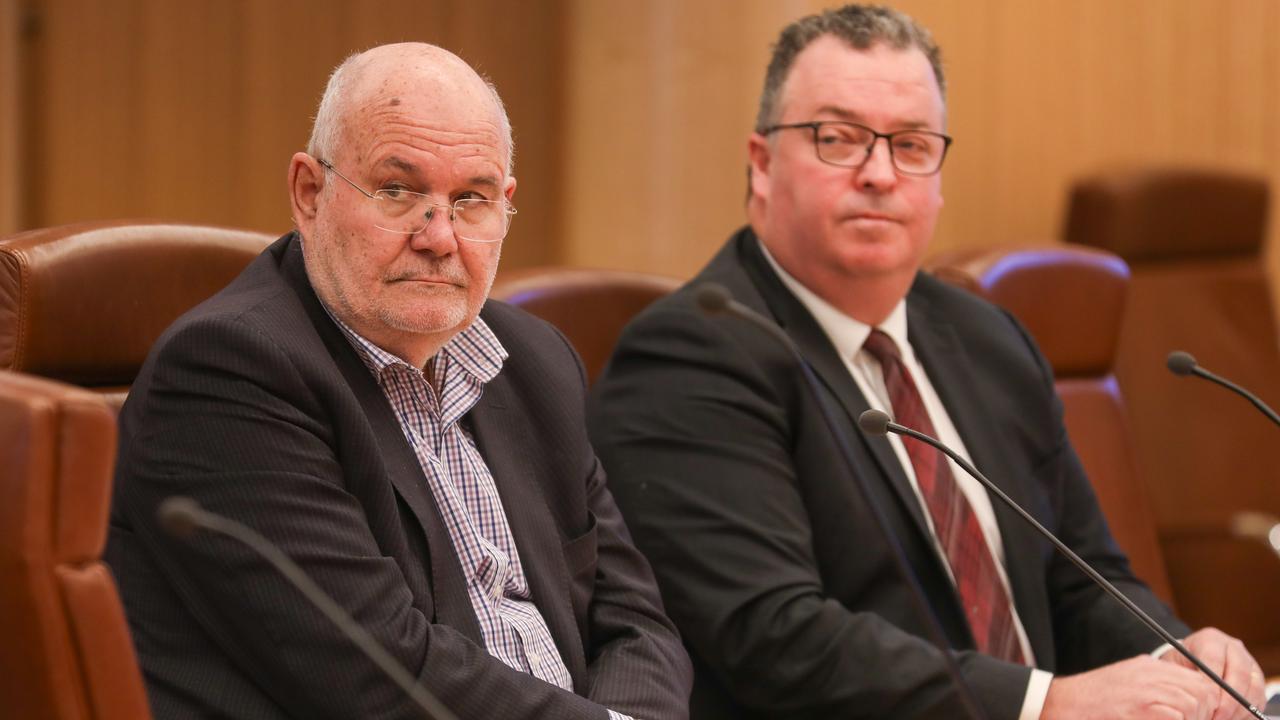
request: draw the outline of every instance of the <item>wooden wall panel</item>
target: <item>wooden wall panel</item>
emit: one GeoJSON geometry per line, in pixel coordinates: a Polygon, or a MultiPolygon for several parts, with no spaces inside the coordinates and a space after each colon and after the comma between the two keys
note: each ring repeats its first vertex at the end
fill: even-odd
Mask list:
{"type": "Polygon", "coordinates": [[[23,10],[19,0],[0,0],[0,233],[12,232],[21,226],[22,189],[22,164],[20,155],[21,119],[19,100],[21,93],[21,25],[23,10]]]}
{"type": "Polygon", "coordinates": [[[745,150],[771,38],[786,20],[805,11],[805,3],[727,0],[627,2],[620,0],[577,0],[571,4],[567,82],[565,181],[566,261],[575,264],[624,268],[681,275],[691,273],[741,220],[745,191],[745,150]]]}
{"type": "MultiPolygon", "coordinates": [[[[17,143],[28,158],[16,181],[0,182],[0,202],[18,203],[25,227],[106,217],[153,216],[281,231],[289,227],[283,182],[288,156],[303,144],[327,71],[348,53],[382,42],[420,38],[448,46],[493,78],[506,98],[516,133],[519,212],[506,251],[509,267],[549,261],[689,275],[743,219],[745,140],[751,126],[770,43],[784,22],[822,6],[813,0],[556,0],[512,4],[498,0],[186,0],[44,0],[30,5],[40,21],[19,78],[34,87],[26,103],[0,99],[0,143],[15,117],[27,121],[17,143]]],[[[1134,162],[1212,164],[1280,177],[1280,14],[1273,0],[965,0],[898,0],[896,4],[932,28],[943,46],[949,78],[949,129],[958,139],[943,176],[947,206],[938,225],[937,248],[1027,242],[1057,237],[1067,187],[1074,176],[1134,162]]],[[[3,19],[26,0],[0,0],[3,19]]],[[[0,172],[16,172],[10,160],[0,162],[0,172]]],[[[16,65],[0,61],[0,79],[16,65]]]]}
{"type": "Polygon", "coordinates": [[[290,228],[285,181],[289,156],[305,146],[312,116],[330,70],[348,54],[385,42],[420,40],[440,44],[456,52],[496,81],[517,133],[519,214],[506,247],[505,266],[551,262],[557,253],[560,139],[560,5],[552,1],[514,5],[492,0],[280,0],[267,3],[248,0],[114,0],[48,0],[38,6],[40,32],[35,42],[33,75],[40,87],[34,112],[39,128],[25,136],[34,157],[26,175],[33,200],[28,227],[115,217],[153,217],[282,232],[290,228]]]}
{"type": "MultiPolygon", "coordinates": [[[[936,249],[1056,239],[1072,178],[1131,163],[1205,164],[1266,174],[1280,187],[1280,43],[1280,6],[1270,0],[1040,0],[898,0],[891,3],[930,26],[943,49],[949,85],[949,131],[958,139],[944,171],[945,206],[935,240],[936,249]]],[[[685,276],[695,271],[745,217],[742,203],[745,148],[770,44],[786,21],[824,6],[818,2],[786,2],[577,0],[570,14],[565,173],[575,200],[565,203],[567,263],[623,267],[685,276]]]]}

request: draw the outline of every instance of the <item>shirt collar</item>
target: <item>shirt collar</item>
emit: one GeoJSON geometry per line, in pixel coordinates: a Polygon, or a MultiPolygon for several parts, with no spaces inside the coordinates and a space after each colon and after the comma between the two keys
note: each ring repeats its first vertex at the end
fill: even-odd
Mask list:
{"type": "MultiPolygon", "coordinates": [[[[758,241],[763,255],[783,283],[812,315],[831,341],[840,356],[848,360],[856,357],[873,328],[845,314],[830,304],[785,271],[770,254],[764,243],[758,241]]],[[[877,327],[891,337],[904,356],[911,354],[910,346],[908,342],[906,302],[904,297],[895,306],[884,322],[877,327]]]]}

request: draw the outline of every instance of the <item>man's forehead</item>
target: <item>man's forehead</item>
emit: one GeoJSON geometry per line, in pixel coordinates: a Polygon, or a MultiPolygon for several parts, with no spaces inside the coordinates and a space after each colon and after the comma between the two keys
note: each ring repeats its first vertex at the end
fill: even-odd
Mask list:
{"type": "Polygon", "coordinates": [[[431,97],[416,92],[400,93],[390,92],[369,98],[346,114],[344,120],[346,142],[354,152],[375,162],[404,170],[413,170],[413,153],[405,152],[405,148],[436,149],[448,146],[466,148],[468,156],[480,159],[491,159],[497,166],[502,164],[505,142],[497,112],[485,98],[472,99],[431,97]]]}

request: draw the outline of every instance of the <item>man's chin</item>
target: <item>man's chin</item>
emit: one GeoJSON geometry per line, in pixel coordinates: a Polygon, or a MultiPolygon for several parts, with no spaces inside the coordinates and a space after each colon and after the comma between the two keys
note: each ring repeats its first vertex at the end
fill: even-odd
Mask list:
{"type": "Polygon", "coordinates": [[[384,314],[383,322],[401,332],[424,336],[433,336],[445,333],[457,333],[474,321],[474,315],[468,313],[464,307],[441,309],[438,305],[428,310],[417,311],[409,310],[392,314],[384,314]]]}

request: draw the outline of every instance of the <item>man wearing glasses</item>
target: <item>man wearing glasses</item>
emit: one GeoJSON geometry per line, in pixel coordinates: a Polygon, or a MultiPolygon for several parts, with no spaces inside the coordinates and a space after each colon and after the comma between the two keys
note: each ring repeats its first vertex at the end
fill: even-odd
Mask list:
{"type": "Polygon", "coordinates": [[[118,577],[156,718],[421,718],[405,695],[264,562],[235,543],[204,532],[181,544],[163,536],[154,516],[161,500],[179,494],[250,526],[282,548],[415,678],[461,718],[679,718],[687,715],[688,659],[662,609],[651,571],[630,540],[585,434],[583,370],[564,338],[549,325],[487,298],[514,209],[511,129],[497,93],[459,58],[431,45],[382,46],[347,59],[333,74],[319,107],[308,151],[292,157],[288,185],[296,230],[274,243],[229,287],[182,318],[157,342],[122,411],[119,465],[107,558],[118,577]]]}
{"type": "MultiPolygon", "coordinates": [[[[854,423],[863,410],[874,407],[961,450],[1086,559],[1177,635],[1189,633],[1136,577],[1111,538],[1064,428],[1049,369],[1019,325],[1003,311],[918,272],[942,204],[940,172],[948,147],[940,56],[928,33],[904,15],[885,8],[850,6],[799,20],[784,30],[772,56],[749,150],[749,226],[737,232],[689,287],[652,306],[626,330],[592,401],[592,435],[638,544],[653,562],[665,600],[696,662],[693,718],[953,718],[969,716],[933,637],[943,635],[984,718],[1229,718],[1245,713],[1198,672],[1148,656],[1160,642],[966,475],[923,444],[862,436],[854,423]],[[708,317],[697,310],[694,290],[703,282],[721,283],[741,302],[781,327],[812,365],[854,459],[848,470],[791,353],[762,329],[736,318],[708,317]],[[850,472],[860,475],[886,518],[892,541],[879,529],[850,472]],[[892,543],[899,546],[923,590],[925,609],[893,558],[892,543]]],[[[1252,700],[1261,702],[1261,672],[1240,643],[1213,629],[1190,634],[1187,644],[1252,700]]]]}

